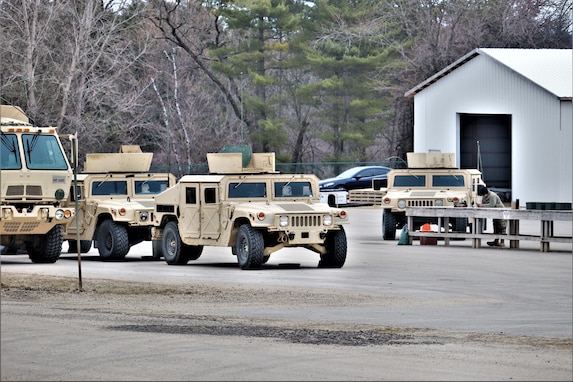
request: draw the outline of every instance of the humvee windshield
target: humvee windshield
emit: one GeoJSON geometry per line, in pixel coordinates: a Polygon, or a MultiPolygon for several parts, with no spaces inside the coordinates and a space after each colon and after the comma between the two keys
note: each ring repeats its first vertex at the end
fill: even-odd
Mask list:
{"type": "MultiPolygon", "coordinates": [[[[465,187],[465,181],[462,175],[449,175],[432,175],[431,179],[432,181],[431,187],[465,187]]],[[[396,175],[394,178],[394,187],[426,187],[426,175],[396,175]]]]}
{"type": "Polygon", "coordinates": [[[426,187],[426,179],[425,175],[396,175],[394,178],[394,187],[426,187]]]}
{"type": "Polygon", "coordinates": [[[276,198],[287,197],[291,198],[294,197],[308,197],[312,196],[312,190],[310,182],[305,181],[303,182],[274,182],[274,194],[276,198]]]}
{"type": "Polygon", "coordinates": [[[266,182],[230,182],[228,190],[228,198],[262,198],[266,197],[266,182]]]}
{"type": "Polygon", "coordinates": [[[94,182],[92,185],[92,195],[96,196],[107,195],[127,195],[127,181],[103,181],[101,182],[94,182]]]}
{"type": "Polygon", "coordinates": [[[157,194],[167,189],[168,185],[168,180],[142,180],[140,181],[135,181],[135,194],[138,195],[142,194],[146,195],[151,194],[157,194]]]}
{"type": "Polygon", "coordinates": [[[32,170],[40,169],[43,170],[67,170],[68,166],[64,155],[58,143],[56,136],[52,135],[24,134],[22,137],[26,162],[28,168],[32,170]]]}
{"type": "Polygon", "coordinates": [[[460,175],[432,175],[432,187],[465,187],[464,177],[460,175]]]}
{"type": "Polygon", "coordinates": [[[0,169],[4,170],[21,169],[21,163],[18,148],[17,137],[13,134],[1,134],[1,142],[2,144],[0,152],[0,169]]]}

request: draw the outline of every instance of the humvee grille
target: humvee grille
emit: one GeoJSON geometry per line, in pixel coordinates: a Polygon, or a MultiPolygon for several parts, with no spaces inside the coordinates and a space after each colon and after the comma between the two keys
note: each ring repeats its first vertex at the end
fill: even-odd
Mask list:
{"type": "Polygon", "coordinates": [[[302,215],[300,216],[290,216],[290,225],[294,227],[311,227],[322,226],[322,215],[302,215]]]}
{"type": "Polygon", "coordinates": [[[24,195],[24,186],[22,185],[18,185],[14,186],[8,186],[6,195],[9,196],[20,196],[24,195]]]}
{"type": "Polygon", "coordinates": [[[409,207],[429,207],[434,206],[434,200],[408,200],[407,203],[409,207]]]}
{"type": "Polygon", "coordinates": [[[41,223],[37,222],[27,222],[20,224],[22,223],[14,222],[7,222],[3,224],[3,229],[5,232],[12,233],[19,233],[17,232],[24,233],[33,232],[39,225],[41,223]]]}
{"type": "Polygon", "coordinates": [[[7,187],[7,196],[42,196],[42,187],[38,185],[29,185],[24,188],[24,185],[12,185],[7,187]]]}
{"type": "Polygon", "coordinates": [[[28,185],[26,188],[26,193],[27,195],[36,196],[41,196],[42,194],[42,190],[41,186],[28,185]]]}

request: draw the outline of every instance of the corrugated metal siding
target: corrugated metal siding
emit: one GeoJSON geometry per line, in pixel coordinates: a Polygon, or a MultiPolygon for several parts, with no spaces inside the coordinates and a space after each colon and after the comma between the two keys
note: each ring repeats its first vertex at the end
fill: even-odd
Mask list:
{"type": "Polygon", "coordinates": [[[571,85],[573,82],[573,50],[569,49],[515,49],[483,48],[478,51],[487,54],[502,64],[558,97],[563,98],[571,98],[573,93],[573,89],[571,85]]]}
{"type": "Polygon", "coordinates": [[[476,57],[486,55],[520,76],[562,99],[571,99],[573,92],[573,50],[569,49],[518,49],[496,48],[479,48],[473,50],[442,70],[406,92],[404,96],[409,97],[414,96],[443,78],[450,75],[476,57]]]}

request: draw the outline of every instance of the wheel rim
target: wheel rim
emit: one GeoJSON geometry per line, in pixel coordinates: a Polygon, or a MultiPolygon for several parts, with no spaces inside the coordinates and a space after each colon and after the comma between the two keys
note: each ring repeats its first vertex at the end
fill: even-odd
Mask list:
{"type": "Polygon", "coordinates": [[[239,246],[237,255],[239,259],[240,264],[244,264],[246,261],[248,256],[249,250],[249,243],[246,237],[242,236],[240,240],[240,246],[239,246]]]}
{"type": "Polygon", "coordinates": [[[111,233],[107,232],[104,239],[104,245],[107,250],[111,250],[113,245],[113,239],[111,233]]]}
{"type": "Polygon", "coordinates": [[[172,258],[175,254],[177,247],[177,243],[174,234],[170,233],[166,236],[167,242],[166,255],[172,258]]]}

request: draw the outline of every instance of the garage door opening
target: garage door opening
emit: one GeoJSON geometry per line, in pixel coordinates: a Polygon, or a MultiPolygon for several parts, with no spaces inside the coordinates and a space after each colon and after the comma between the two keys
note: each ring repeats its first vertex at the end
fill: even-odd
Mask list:
{"type": "Polygon", "coordinates": [[[511,115],[499,114],[492,115],[476,114],[467,114],[459,113],[460,131],[460,164],[461,168],[481,169],[484,180],[489,188],[498,193],[504,202],[511,202],[511,170],[512,166],[511,159],[511,115]]]}

